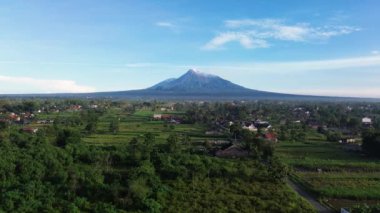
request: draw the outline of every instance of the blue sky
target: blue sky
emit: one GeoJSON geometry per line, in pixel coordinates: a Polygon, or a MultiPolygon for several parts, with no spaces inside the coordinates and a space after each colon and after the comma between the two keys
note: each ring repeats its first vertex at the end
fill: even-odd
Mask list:
{"type": "Polygon", "coordinates": [[[145,88],[165,79],[179,76],[191,68],[218,75],[243,86],[260,90],[306,94],[353,96],[368,97],[380,97],[380,2],[376,0],[333,0],[308,1],[294,0],[290,1],[250,0],[246,1],[224,0],[213,1],[187,0],[166,1],[122,0],[118,1],[78,0],[53,1],[47,0],[0,0],[0,93],[35,93],[109,91],[145,88]]]}

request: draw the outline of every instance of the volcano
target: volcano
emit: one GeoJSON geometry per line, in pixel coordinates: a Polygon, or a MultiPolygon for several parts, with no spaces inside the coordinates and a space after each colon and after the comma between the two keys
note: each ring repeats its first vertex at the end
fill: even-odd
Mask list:
{"type": "Polygon", "coordinates": [[[194,69],[190,69],[180,77],[167,79],[155,85],[145,89],[124,91],[87,93],[43,94],[8,95],[2,95],[2,97],[40,97],[73,98],[100,98],[128,100],[202,100],[219,101],[242,100],[294,100],[329,101],[378,101],[378,99],[355,98],[333,97],[320,96],[300,95],[270,92],[257,90],[244,87],[231,82],[218,76],[200,72],[194,69]]]}

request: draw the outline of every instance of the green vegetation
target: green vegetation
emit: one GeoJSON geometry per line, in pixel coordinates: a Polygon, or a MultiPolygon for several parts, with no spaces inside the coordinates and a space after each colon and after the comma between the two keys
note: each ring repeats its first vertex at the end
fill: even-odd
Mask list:
{"type": "Polygon", "coordinates": [[[375,213],[380,212],[380,204],[378,205],[373,206],[363,205],[359,205],[355,206],[350,209],[352,213],[375,213]]]}
{"type": "Polygon", "coordinates": [[[364,133],[363,142],[363,146],[362,144],[363,149],[368,155],[376,157],[380,157],[380,132],[366,132],[364,133]]]}
{"type": "Polygon", "coordinates": [[[0,202],[0,207],[4,212],[16,211],[20,212],[31,211],[57,211],[62,212],[83,211],[106,212],[140,211],[157,212],[177,212],[186,209],[191,212],[226,212],[232,209],[237,212],[250,212],[254,210],[260,212],[275,211],[282,208],[282,212],[308,212],[313,210],[285,186],[282,180],[283,169],[276,160],[270,161],[268,166],[252,159],[230,160],[184,153],[180,151],[178,138],[174,135],[169,137],[165,145],[156,144],[153,134],[147,134],[144,141],[133,140],[125,146],[111,147],[88,146],[75,139],[78,135],[70,130],[59,130],[56,144],[49,143],[43,135],[30,136],[22,134],[13,134],[9,141],[1,141],[0,146],[0,153],[2,157],[0,168],[3,174],[0,180],[2,192],[0,202]]]}
{"type": "Polygon", "coordinates": [[[368,158],[357,152],[343,150],[344,145],[329,142],[315,141],[307,142],[284,142],[278,145],[277,150],[279,156],[282,160],[293,168],[293,180],[299,183],[317,195],[323,201],[337,209],[341,207],[347,207],[362,203],[367,203],[372,204],[380,201],[380,160],[368,158]]]}
{"type": "Polygon", "coordinates": [[[359,212],[375,211],[380,200],[380,159],[376,159],[379,135],[375,130],[380,124],[380,105],[363,103],[264,102],[232,102],[218,103],[196,102],[167,103],[159,102],[117,102],[106,100],[0,100],[0,191],[0,210],[8,212],[80,212],[303,212],[313,212],[311,206],[284,183],[288,177],[314,194],[323,202],[337,209],[341,207],[351,207],[359,212]],[[370,117],[375,122],[364,125],[359,123],[363,117],[370,117]],[[360,152],[361,141],[364,150],[360,152]]]}
{"type": "MultiPolygon", "coordinates": [[[[288,173],[288,168],[273,156],[273,147],[267,144],[261,145],[254,135],[243,131],[238,133],[246,140],[245,147],[254,153],[248,157],[231,159],[214,157],[209,151],[198,153],[193,149],[209,140],[220,139],[229,141],[229,131],[219,135],[206,135],[205,131],[209,129],[210,121],[205,117],[193,118],[185,111],[174,110],[162,113],[158,103],[135,103],[111,102],[89,103],[67,100],[45,103],[37,101],[33,109],[28,104],[17,102],[7,105],[7,109],[21,114],[24,109],[35,111],[44,106],[46,107],[33,118],[24,119],[29,128],[40,128],[36,131],[23,131],[21,123],[4,121],[0,127],[0,191],[0,211],[11,212],[233,212],[313,212],[313,208],[284,183],[288,173]],[[169,120],[153,120],[153,113],[173,115],[181,122],[173,122],[169,120]]],[[[214,147],[210,145],[209,149],[220,149],[214,147]]],[[[237,113],[237,117],[245,114],[237,113]]]]}

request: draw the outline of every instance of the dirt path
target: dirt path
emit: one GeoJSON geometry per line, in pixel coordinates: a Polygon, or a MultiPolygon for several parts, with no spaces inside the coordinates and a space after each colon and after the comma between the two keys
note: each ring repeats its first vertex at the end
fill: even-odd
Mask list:
{"type": "Polygon", "coordinates": [[[319,203],[311,194],[307,192],[301,187],[295,183],[290,180],[287,180],[287,184],[295,191],[301,196],[305,199],[313,206],[314,206],[317,211],[321,213],[331,213],[335,211],[333,211],[327,207],[319,203]]]}

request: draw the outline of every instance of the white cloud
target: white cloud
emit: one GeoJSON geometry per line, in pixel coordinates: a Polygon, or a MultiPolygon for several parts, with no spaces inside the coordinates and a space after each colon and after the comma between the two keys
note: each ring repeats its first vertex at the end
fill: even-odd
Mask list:
{"type": "Polygon", "coordinates": [[[360,28],[349,26],[324,26],[326,27],[315,28],[311,28],[311,31],[310,38],[319,39],[328,39],[332,37],[343,35],[350,34],[357,31],[360,31],[360,28]]]}
{"type": "Polygon", "coordinates": [[[270,28],[271,26],[275,26],[280,24],[284,21],[280,19],[239,19],[237,20],[226,20],[225,22],[225,26],[231,28],[239,28],[249,26],[256,26],[264,28],[270,28]]]}
{"type": "Polygon", "coordinates": [[[77,93],[94,92],[96,89],[88,86],[78,85],[75,81],[69,80],[59,80],[39,79],[27,77],[0,76],[0,83],[2,84],[3,90],[1,93],[19,93],[19,90],[13,89],[14,91],[9,90],[8,88],[12,89],[13,88],[23,88],[24,92],[26,88],[31,91],[27,93],[59,93],[63,92],[72,93],[77,93]]]}
{"type": "Polygon", "coordinates": [[[179,33],[181,28],[183,27],[181,26],[171,22],[164,21],[162,22],[157,22],[154,24],[158,27],[169,30],[176,33],[179,33]]]}
{"type": "Polygon", "coordinates": [[[162,22],[156,22],[156,26],[160,27],[169,28],[174,28],[175,26],[173,23],[164,21],[160,21],[162,22]]]}
{"type": "Polygon", "coordinates": [[[239,42],[242,46],[248,49],[257,48],[263,48],[268,47],[268,45],[266,41],[261,39],[253,39],[249,34],[237,32],[227,32],[221,34],[214,38],[202,48],[209,50],[216,49],[217,49],[224,45],[225,44],[230,42],[235,41],[239,42]]]}
{"type": "Polygon", "coordinates": [[[275,26],[273,29],[274,31],[272,36],[271,37],[281,40],[294,41],[302,41],[306,40],[307,35],[310,34],[310,29],[306,26],[284,26],[278,25],[280,26],[275,26]]]}
{"type": "Polygon", "coordinates": [[[242,19],[240,20],[229,20],[225,21],[225,27],[229,29],[229,31],[220,33],[204,46],[203,48],[208,50],[219,49],[225,44],[230,42],[237,41],[245,48],[251,48],[255,45],[250,45],[251,42],[247,44],[242,42],[242,40],[247,41],[260,41],[260,43],[266,45],[257,45],[256,48],[264,48],[270,46],[270,43],[276,40],[298,42],[302,42],[320,40],[326,40],[330,38],[355,32],[360,30],[359,28],[348,26],[328,26],[316,27],[312,26],[308,23],[286,24],[282,19],[242,19]]]}
{"type": "Polygon", "coordinates": [[[374,50],[370,52],[372,53],[370,54],[377,55],[380,53],[380,51],[378,50],[374,50]]]}
{"type": "Polygon", "coordinates": [[[155,25],[156,26],[163,29],[170,30],[172,32],[176,33],[180,33],[184,26],[183,24],[179,24],[175,22],[163,21],[159,21],[161,22],[156,22],[155,25]]]}

